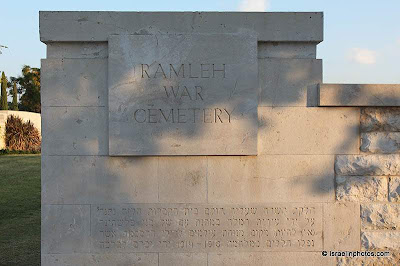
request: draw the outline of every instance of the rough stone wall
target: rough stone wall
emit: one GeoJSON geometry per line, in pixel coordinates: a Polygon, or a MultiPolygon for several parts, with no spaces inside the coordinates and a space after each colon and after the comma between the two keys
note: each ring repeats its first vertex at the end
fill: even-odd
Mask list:
{"type": "Polygon", "coordinates": [[[336,200],[342,202],[354,202],[360,205],[361,235],[361,249],[375,251],[391,251],[392,255],[387,258],[376,258],[338,259],[339,265],[384,265],[398,265],[400,261],[399,251],[400,245],[400,161],[398,137],[400,133],[400,108],[387,107],[373,108],[361,108],[360,128],[361,144],[361,155],[338,155],[335,162],[336,184],[336,200]]]}

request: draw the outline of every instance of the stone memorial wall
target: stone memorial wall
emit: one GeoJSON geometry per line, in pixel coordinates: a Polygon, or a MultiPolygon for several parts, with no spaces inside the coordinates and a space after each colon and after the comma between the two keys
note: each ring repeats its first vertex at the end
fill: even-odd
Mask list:
{"type": "Polygon", "coordinates": [[[400,148],[399,85],[382,85],[322,84],[322,60],[316,58],[316,47],[323,39],[323,13],[105,12],[40,12],[40,38],[47,46],[47,58],[42,60],[42,265],[355,265],[363,262],[394,263],[399,259],[400,239],[399,200],[400,148]],[[371,251],[391,251],[391,256],[383,258],[357,258],[323,255],[323,251],[371,251]]]}

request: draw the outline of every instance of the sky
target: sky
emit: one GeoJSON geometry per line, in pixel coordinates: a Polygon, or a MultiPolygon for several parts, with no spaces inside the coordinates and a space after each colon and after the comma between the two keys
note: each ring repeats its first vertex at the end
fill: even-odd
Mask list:
{"type": "Polygon", "coordinates": [[[334,1],[312,0],[155,0],[148,1],[139,0],[73,0],[65,1],[43,0],[30,1],[22,0],[2,0],[0,16],[0,44],[9,47],[1,49],[0,60],[0,71],[5,71],[7,76],[19,76],[23,65],[40,68],[40,59],[46,56],[46,47],[39,39],[39,10],[44,11],[58,10],[65,11],[192,11],[244,11],[277,12],[307,12],[320,11],[324,12],[324,41],[317,46],[317,59],[323,59],[323,83],[400,83],[400,0],[394,0],[375,1],[369,0],[338,0],[334,1]]]}

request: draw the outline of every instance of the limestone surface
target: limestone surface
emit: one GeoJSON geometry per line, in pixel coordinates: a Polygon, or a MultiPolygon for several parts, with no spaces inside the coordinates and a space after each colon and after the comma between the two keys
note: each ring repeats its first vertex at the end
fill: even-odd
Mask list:
{"type": "Polygon", "coordinates": [[[273,58],[259,59],[259,66],[260,84],[261,90],[259,106],[303,106],[303,107],[311,105],[316,107],[318,98],[318,84],[322,82],[322,60],[294,59],[273,58]]]}
{"type": "Polygon", "coordinates": [[[337,259],[337,266],[357,266],[361,265],[366,266],[374,266],[399,265],[400,263],[400,253],[396,251],[390,251],[390,256],[386,257],[353,257],[341,257],[337,259]]]}
{"type": "Polygon", "coordinates": [[[372,231],[370,232],[362,232],[361,237],[362,248],[368,250],[399,250],[400,248],[400,232],[398,231],[372,231]]]}
{"type": "Polygon", "coordinates": [[[249,156],[229,156],[208,158],[208,171],[207,175],[208,183],[208,201],[214,203],[257,203],[280,202],[332,202],[335,200],[334,181],[334,175],[332,167],[334,158],[328,155],[321,155],[317,156],[309,155],[258,155],[257,157],[249,156]]]}
{"type": "Polygon", "coordinates": [[[181,266],[189,265],[198,266],[207,266],[208,264],[208,255],[205,253],[160,253],[159,256],[159,266],[168,266],[172,265],[181,266]]]}
{"type": "Polygon", "coordinates": [[[335,173],[338,175],[369,176],[396,175],[400,175],[400,156],[393,154],[387,155],[337,155],[335,162],[335,173]]]}
{"type": "Polygon", "coordinates": [[[400,177],[396,176],[391,176],[389,179],[389,201],[394,202],[400,202],[400,177]]]}
{"type": "Polygon", "coordinates": [[[298,107],[259,107],[259,123],[258,146],[259,154],[305,154],[312,155],[333,154],[359,153],[359,112],[358,108],[320,108],[298,107]]]}
{"type": "Polygon", "coordinates": [[[361,128],[359,129],[363,132],[380,131],[385,131],[396,132],[400,131],[400,108],[395,107],[375,108],[361,108],[361,119],[360,124],[361,128]]]}
{"type": "Polygon", "coordinates": [[[241,12],[73,12],[51,11],[41,11],[39,15],[40,31],[40,40],[45,43],[56,42],[106,42],[110,35],[123,34],[136,34],[177,33],[181,34],[196,33],[234,33],[251,31],[257,33],[259,42],[313,42],[318,43],[323,40],[323,12],[317,12],[241,12]]]}
{"type": "Polygon", "coordinates": [[[42,254],[62,253],[66,254],[71,253],[86,253],[90,252],[91,245],[90,236],[90,205],[42,205],[41,212],[42,217],[41,224],[41,250],[42,254]]]}
{"type": "Polygon", "coordinates": [[[288,251],[318,251],[322,249],[322,204],[316,204],[287,203],[281,204],[274,203],[262,204],[169,204],[164,203],[160,204],[117,204],[91,205],[91,229],[92,251],[96,253],[118,253],[149,252],[172,253],[177,251],[198,253],[215,252],[288,251]]]}
{"type": "Polygon", "coordinates": [[[400,153],[400,110],[399,85],[322,84],[322,60],[316,59],[316,47],[323,37],[322,13],[200,12],[40,12],[40,36],[47,46],[47,59],[42,60],[42,202],[41,245],[42,265],[178,265],[209,266],[224,265],[319,265],[396,264],[400,247],[400,153]],[[389,258],[355,259],[322,256],[321,250],[358,251],[363,249],[390,250],[394,255],[389,258]]]}
{"type": "Polygon", "coordinates": [[[316,59],[316,44],[313,42],[298,43],[294,42],[259,42],[258,47],[258,58],[261,59],[267,58],[292,59],[316,59]]]}
{"type": "Polygon", "coordinates": [[[108,155],[108,145],[107,118],[108,112],[106,107],[42,107],[42,155],[108,155]]]}
{"type": "Polygon", "coordinates": [[[155,253],[148,253],[122,254],[124,253],[116,254],[84,254],[81,253],[77,254],[46,254],[42,255],[42,259],[41,266],[82,266],[91,265],[102,266],[119,265],[123,266],[127,265],[148,266],[158,266],[158,255],[155,253]]]}
{"type": "Polygon", "coordinates": [[[64,42],[60,43],[56,42],[54,43],[47,43],[47,59],[79,59],[77,58],[83,59],[106,58],[108,58],[108,42],[64,42]]]}
{"type": "Polygon", "coordinates": [[[324,203],[324,250],[347,251],[355,251],[360,250],[360,204],[353,202],[336,202],[332,203],[324,203]]]}
{"type": "MultiPolygon", "coordinates": [[[[111,158],[103,156],[42,156],[42,195],[41,199],[43,204],[81,204],[118,203],[136,202],[145,203],[157,202],[159,194],[158,189],[158,178],[157,174],[158,158],[111,158]]],[[[171,165],[176,166],[177,162],[171,163],[171,165]]],[[[181,189],[181,193],[185,193],[185,190],[181,189]]]]}
{"type": "Polygon", "coordinates": [[[368,177],[358,176],[336,176],[336,196],[337,200],[342,201],[370,202],[377,201],[387,201],[387,177],[374,177],[366,176],[368,177]]]}
{"type": "Polygon", "coordinates": [[[312,266],[324,265],[331,266],[336,265],[334,257],[323,257],[320,252],[256,252],[240,253],[239,252],[226,254],[227,253],[210,253],[208,256],[209,265],[233,266],[254,265],[260,266],[281,265],[291,265],[295,266],[314,265],[312,266]]]}
{"type": "Polygon", "coordinates": [[[373,203],[369,204],[361,204],[361,216],[362,228],[365,230],[396,230],[400,229],[400,205],[396,204],[380,204],[373,203]]]}
{"type": "Polygon", "coordinates": [[[320,156],[288,155],[266,155],[262,156],[235,156],[211,157],[196,156],[174,157],[133,157],[127,158],[99,156],[42,156],[42,204],[90,204],[113,203],[127,203],[131,202],[142,203],[168,202],[175,203],[207,202],[220,203],[256,203],[279,202],[331,202],[335,200],[333,161],[335,157],[330,155],[320,156]]]}
{"type": "Polygon", "coordinates": [[[361,136],[361,148],[360,148],[362,152],[373,153],[378,153],[382,154],[389,153],[400,153],[400,132],[372,132],[368,133],[362,133],[361,136]]]}
{"type": "Polygon", "coordinates": [[[109,74],[108,78],[109,90],[109,154],[114,156],[121,155],[253,155],[257,154],[257,139],[258,125],[257,114],[258,92],[257,36],[245,34],[200,34],[182,35],[112,35],[109,40],[109,74]]]}
{"type": "Polygon", "coordinates": [[[159,158],[157,171],[158,175],[159,189],[158,193],[160,202],[177,203],[207,203],[207,177],[208,173],[207,158],[202,156],[197,156],[193,157],[189,156],[187,157],[178,159],[173,157],[169,157],[159,158]],[[174,194],[170,192],[174,190],[174,194]]]}
{"type": "Polygon", "coordinates": [[[42,93],[42,106],[50,106],[52,107],[59,106],[63,107],[68,106],[107,106],[107,59],[48,59],[42,60],[42,73],[41,77],[42,93]],[[74,78],[70,79],[72,75],[74,78]]]}
{"type": "Polygon", "coordinates": [[[320,87],[320,101],[319,106],[400,106],[400,85],[392,84],[322,84],[320,87]]]}

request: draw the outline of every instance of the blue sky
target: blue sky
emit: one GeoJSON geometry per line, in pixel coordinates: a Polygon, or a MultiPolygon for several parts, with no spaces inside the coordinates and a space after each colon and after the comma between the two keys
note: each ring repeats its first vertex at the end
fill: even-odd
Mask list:
{"type": "Polygon", "coordinates": [[[237,11],[241,10],[274,12],[281,11],[324,11],[324,41],[318,45],[317,58],[323,59],[324,75],[324,83],[400,83],[400,0],[375,1],[367,0],[338,0],[334,1],[312,0],[194,0],[153,0],[149,1],[125,0],[77,0],[61,1],[47,0],[29,1],[3,0],[1,5],[0,22],[1,29],[0,44],[8,46],[0,56],[0,70],[5,71],[7,76],[18,76],[22,66],[26,64],[36,67],[40,67],[40,59],[45,57],[46,47],[39,40],[38,10],[99,10],[122,11],[237,11]]]}

